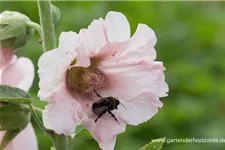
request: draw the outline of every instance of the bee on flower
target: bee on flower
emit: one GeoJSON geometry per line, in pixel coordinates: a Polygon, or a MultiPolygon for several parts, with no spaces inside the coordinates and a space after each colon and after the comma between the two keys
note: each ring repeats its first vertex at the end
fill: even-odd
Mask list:
{"type": "Polygon", "coordinates": [[[118,12],[109,12],[104,20],[101,18],[92,22],[87,29],[81,29],[78,34],[74,32],[62,32],[60,36],[58,48],[54,49],[43,54],[40,58],[38,64],[39,69],[38,71],[40,80],[39,85],[40,89],[38,95],[43,100],[47,100],[48,104],[43,113],[43,120],[46,128],[51,129],[60,134],[70,135],[74,133],[77,125],[83,125],[92,135],[99,144],[100,148],[104,150],[110,150],[114,149],[117,134],[125,131],[127,124],[135,126],[148,120],[158,112],[158,108],[162,108],[163,104],[158,98],[167,96],[168,86],[165,81],[164,72],[165,69],[162,62],[156,61],[156,52],[154,48],[157,40],[154,31],[145,24],[139,24],[136,31],[132,37],[130,37],[130,26],[125,16],[118,12]]]}

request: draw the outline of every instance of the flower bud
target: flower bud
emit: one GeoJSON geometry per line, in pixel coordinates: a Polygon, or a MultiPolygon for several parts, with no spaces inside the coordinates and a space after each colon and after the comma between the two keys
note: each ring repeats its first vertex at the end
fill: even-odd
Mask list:
{"type": "Polygon", "coordinates": [[[53,23],[55,23],[59,20],[60,16],[60,12],[59,8],[58,8],[54,5],[51,4],[51,9],[52,13],[53,23]]]}
{"type": "Polygon", "coordinates": [[[9,48],[16,49],[20,48],[26,44],[32,37],[34,33],[34,29],[33,29],[30,27],[28,27],[27,22],[30,22],[30,19],[26,16],[18,12],[12,11],[5,11],[0,14],[0,48],[9,48]]]}

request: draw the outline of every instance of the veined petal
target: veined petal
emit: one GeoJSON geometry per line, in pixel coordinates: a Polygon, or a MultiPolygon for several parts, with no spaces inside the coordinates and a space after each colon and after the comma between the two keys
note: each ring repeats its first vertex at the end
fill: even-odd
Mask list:
{"type": "Polygon", "coordinates": [[[158,78],[158,89],[157,87],[158,91],[159,92],[157,92],[160,97],[164,97],[168,96],[169,89],[168,85],[165,81],[165,77],[164,73],[161,73],[158,78]]]}
{"type": "Polygon", "coordinates": [[[126,65],[128,66],[141,64],[139,65],[151,65],[155,59],[156,57],[156,52],[154,48],[155,45],[157,40],[153,30],[146,25],[142,24],[139,24],[137,29],[135,33],[132,37],[132,38],[125,42],[121,43],[111,43],[106,46],[102,49],[101,49],[100,53],[104,53],[106,55],[108,52],[108,55],[113,54],[113,56],[109,58],[104,59],[101,63],[101,65],[106,66],[116,67],[120,65],[120,66],[124,66],[126,65]]]}
{"type": "Polygon", "coordinates": [[[68,31],[70,32],[62,32],[60,35],[59,40],[59,44],[58,48],[62,50],[63,51],[72,51],[76,49],[74,48],[76,48],[78,44],[77,41],[78,43],[77,37],[78,39],[78,36],[76,32],[68,31]]]}
{"type": "Polygon", "coordinates": [[[56,133],[61,134],[70,135],[74,133],[77,125],[81,124],[81,120],[80,116],[82,115],[80,109],[80,104],[75,100],[72,97],[67,91],[68,90],[64,87],[63,87],[56,93],[55,93],[50,97],[48,105],[46,106],[44,111],[43,112],[43,119],[44,125],[46,128],[54,130],[56,133]]]}
{"type": "Polygon", "coordinates": [[[129,101],[135,97],[145,92],[151,92],[158,96],[165,95],[169,88],[164,85],[166,84],[163,77],[159,81],[159,77],[163,74],[164,68],[161,62],[154,62],[154,64],[150,65],[151,64],[135,65],[123,65],[125,66],[116,65],[112,67],[108,66],[101,66],[101,70],[102,70],[109,80],[108,81],[108,86],[100,90],[104,97],[104,95],[111,95],[119,98],[120,99],[128,100],[129,101]],[[163,84],[163,91],[158,87],[162,86],[163,84]]]}
{"type": "Polygon", "coordinates": [[[104,27],[104,20],[101,18],[97,20],[94,20],[88,27],[88,29],[81,29],[79,33],[79,44],[80,44],[77,49],[77,52],[78,50],[80,54],[85,55],[90,55],[90,56],[98,52],[105,44],[107,44],[104,27]]]}
{"type": "MultiPolygon", "coordinates": [[[[74,67],[82,67],[86,68],[90,66],[91,65],[91,61],[89,57],[86,55],[78,55],[76,59],[76,65],[75,63],[74,67]]],[[[73,67],[72,65],[71,67],[73,67]]]]}
{"type": "Polygon", "coordinates": [[[103,150],[113,150],[115,145],[116,139],[117,134],[124,132],[126,128],[126,123],[122,120],[119,118],[118,117],[119,125],[109,114],[105,114],[95,123],[92,119],[83,123],[84,127],[87,128],[94,138],[98,143],[100,148],[103,150]]]}
{"type": "Polygon", "coordinates": [[[154,61],[156,57],[156,53],[154,47],[157,41],[156,35],[155,34],[153,30],[146,25],[144,24],[139,24],[136,31],[129,41],[128,47],[126,48],[124,52],[128,53],[135,52],[140,52],[146,54],[144,55],[149,55],[150,59],[151,57],[152,61],[154,61]]]}
{"type": "Polygon", "coordinates": [[[7,85],[20,88],[26,91],[28,91],[32,85],[34,77],[34,68],[33,64],[30,59],[22,57],[11,64],[6,68],[4,70],[2,73],[2,83],[0,84],[7,85]]]}
{"type": "Polygon", "coordinates": [[[39,68],[38,72],[40,80],[39,85],[40,91],[39,89],[38,95],[41,99],[42,100],[48,99],[50,95],[54,93],[60,89],[61,87],[65,85],[66,72],[70,65],[76,57],[76,52],[74,51],[64,51],[64,52],[60,49],[55,49],[44,53],[40,58],[38,62],[38,66],[39,68]]]}
{"type": "Polygon", "coordinates": [[[129,124],[132,125],[137,125],[141,123],[145,122],[150,119],[158,112],[158,108],[161,108],[163,105],[160,101],[158,97],[152,93],[148,92],[141,94],[134,98],[130,101],[129,102],[125,101],[121,101],[122,105],[119,105],[118,107],[118,111],[117,111],[113,114],[118,115],[118,116],[129,124]],[[125,106],[122,106],[123,105],[125,106]]]}
{"type": "Polygon", "coordinates": [[[107,41],[111,43],[112,42],[122,42],[127,41],[130,37],[130,27],[129,23],[127,19],[122,13],[110,11],[110,12],[107,13],[105,20],[105,27],[107,39],[107,41]]]}
{"type": "Polygon", "coordinates": [[[104,47],[107,43],[118,42],[122,42],[127,41],[130,37],[130,28],[129,23],[124,15],[118,12],[114,12],[110,11],[106,16],[105,21],[101,18],[97,20],[94,20],[88,27],[88,29],[84,29],[80,30],[79,35],[79,41],[80,45],[78,46],[76,50],[83,54],[89,55],[91,56],[98,53],[102,47],[104,47]]]}

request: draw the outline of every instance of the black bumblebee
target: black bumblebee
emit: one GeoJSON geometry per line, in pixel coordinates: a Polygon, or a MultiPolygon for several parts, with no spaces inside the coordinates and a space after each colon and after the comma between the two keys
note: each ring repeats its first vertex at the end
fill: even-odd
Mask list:
{"type": "MultiPolygon", "coordinates": [[[[95,91],[96,95],[100,98],[100,100],[94,103],[93,102],[92,109],[93,113],[97,115],[98,115],[98,116],[95,121],[96,123],[98,119],[103,115],[108,112],[117,122],[119,124],[118,120],[117,119],[113,113],[111,111],[115,109],[118,109],[118,105],[121,104],[119,100],[111,96],[107,97],[103,97],[95,91]]],[[[124,107],[126,108],[125,105],[124,107]]]]}

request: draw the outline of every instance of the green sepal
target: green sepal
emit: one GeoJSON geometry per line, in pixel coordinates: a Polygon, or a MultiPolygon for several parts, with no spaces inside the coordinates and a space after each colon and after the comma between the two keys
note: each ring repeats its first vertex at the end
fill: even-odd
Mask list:
{"type": "Polygon", "coordinates": [[[148,144],[147,144],[140,149],[141,150],[161,150],[164,143],[165,143],[166,139],[166,137],[162,137],[164,138],[154,139],[154,141],[153,141],[148,144]]]}

